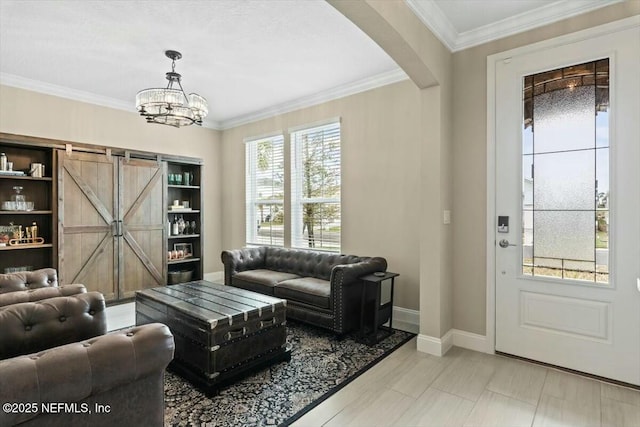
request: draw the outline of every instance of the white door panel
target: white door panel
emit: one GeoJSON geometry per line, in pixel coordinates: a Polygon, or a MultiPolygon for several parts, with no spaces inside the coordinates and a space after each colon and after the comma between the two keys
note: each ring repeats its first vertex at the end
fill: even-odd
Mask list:
{"type": "MultiPolygon", "coordinates": [[[[496,249],[496,350],[634,384],[640,384],[640,202],[640,30],[637,26],[623,31],[535,52],[521,54],[495,64],[496,215],[509,217],[509,233],[495,233],[496,249]],[[539,73],[567,67],[609,57],[609,102],[607,112],[591,123],[587,120],[560,139],[562,123],[544,123],[543,106],[532,102],[530,108],[540,111],[532,128],[539,145],[535,152],[527,153],[529,136],[523,134],[523,77],[539,73]],[[606,195],[604,203],[584,192],[573,200],[568,194],[576,188],[591,185],[606,195]],[[604,137],[600,120],[607,115],[610,131],[604,137]],[[552,141],[558,148],[544,146],[546,136],[557,139],[552,141]],[[503,248],[497,243],[504,239],[511,245],[503,248]],[[554,170],[564,179],[546,179],[554,176],[554,170]],[[572,231],[589,228],[591,234],[572,231]],[[591,250],[585,250],[588,241],[594,242],[591,250]],[[523,214],[523,205],[532,209],[523,214]],[[610,174],[603,172],[608,163],[610,174]],[[606,241],[604,249],[598,240],[606,241]]],[[[551,103],[545,111],[562,110],[562,105],[544,90],[536,101],[551,103]]],[[[582,80],[575,92],[576,96],[594,97],[582,80]]]]}

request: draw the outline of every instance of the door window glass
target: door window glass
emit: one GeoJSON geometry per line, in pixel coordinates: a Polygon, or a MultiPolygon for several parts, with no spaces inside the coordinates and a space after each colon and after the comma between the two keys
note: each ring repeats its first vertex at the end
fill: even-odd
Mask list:
{"type": "Polygon", "coordinates": [[[523,236],[522,271],[524,275],[551,277],[605,283],[609,282],[609,116],[609,59],[591,62],[527,76],[523,80],[523,106],[524,113],[522,143],[522,210],[523,236]]]}

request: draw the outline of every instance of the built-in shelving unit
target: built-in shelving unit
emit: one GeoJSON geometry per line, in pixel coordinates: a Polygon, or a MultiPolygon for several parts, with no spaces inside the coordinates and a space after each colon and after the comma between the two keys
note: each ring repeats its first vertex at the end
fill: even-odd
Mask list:
{"type": "MultiPolygon", "coordinates": [[[[189,271],[192,280],[203,279],[203,212],[202,159],[132,150],[4,133],[0,133],[0,153],[5,153],[13,171],[21,171],[20,175],[7,171],[0,175],[0,273],[49,267],[57,268],[60,283],[83,283],[88,290],[102,292],[108,302],[132,298],[137,290],[173,282],[179,272],[189,271]],[[12,201],[15,187],[22,187],[21,194],[34,205],[18,211],[13,204],[2,205],[3,201],[12,201]],[[181,233],[172,235],[170,225],[177,218],[189,223],[181,233]],[[35,223],[37,227],[37,238],[24,232],[35,223]],[[171,257],[171,252],[178,248],[183,248],[181,256],[171,257]],[[181,209],[172,210],[174,200],[180,205],[189,204],[181,209]]],[[[186,275],[179,275],[182,282],[186,275]]]]}
{"type": "Polygon", "coordinates": [[[55,215],[56,209],[56,186],[51,174],[55,169],[55,157],[51,148],[26,145],[18,141],[13,141],[0,137],[0,152],[5,153],[8,161],[12,163],[14,171],[21,171],[26,174],[21,176],[9,175],[0,175],[0,205],[6,201],[10,201],[15,193],[14,187],[23,187],[21,192],[28,202],[33,202],[34,210],[0,210],[0,250],[2,254],[0,258],[0,273],[23,270],[33,270],[46,267],[55,267],[57,263],[56,243],[57,235],[54,225],[56,221],[55,215]],[[24,243],[10,244],[9,240],[19,240],[26,237],[26,228],[37,224],[37,236],[45,239],[43,244],[34,244],[24,239],[24,243]],[[33,163],[44,164],[45,176],[41,177],[30,176],[33,163]],[[21,227],[22,233],[20,237],[16,227],[21,227]]]}
{"type": "Polygon", "coordinates": [[[191,271],[191,280],[199,280],[203,278],[203,246],[201,238],[202,216],[202,200],[201,165],[177,162],[167,162],[167,198],[169,205],[167,209],[167,226],[168,230],[167,247],[168,251],[167,256],[168,284],[176,283],[177,276],[182,282],[185,276],[174,273],[191,271]],[[176,222],[188,224],[176,234],[176,222]],[[184,247],[182,254],[178,251],[184,247]],[[183,208],[175,208],[176,205],[183,208]]]}

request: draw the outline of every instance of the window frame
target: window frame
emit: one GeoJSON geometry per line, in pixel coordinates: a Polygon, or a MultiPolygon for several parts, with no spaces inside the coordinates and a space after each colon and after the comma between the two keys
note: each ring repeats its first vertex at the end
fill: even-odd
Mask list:
{"type": "Polygon", "coordinates": [[[258,206],[263,205],[273,206],[280,205],[284,216],[283,221],[283,235],[287,225],[287,216],[285,210],[286,189],[285,184],[286,179],[285,168],[285,160],[284,156],[285,150],[284,137],[283,133],[278,133],[260,137],[248,138],[244,140],[245,146],[245,242],[246,246],[264,246],[285,247],[284,235],[279,239],[270,232],[268,236],[270,242],[268,243],[259,240],[258,232],[260,224],[257,216],[258,206]],[[263,199],[258,200],[258,185],[257,181],[258,177],[258,154],[257,152],[258,144],[269,141],[272,144],[279,144],[281,150],[280,157],[282,164],[281,168],[277,168],[271,167],[270,170],[278,169],[283,178],[282,191],[282,199],[277,198],[263,199]]]}
{"type": "MultiPolygon", "coordinates": [[[[290,212],[291,238],[291,248],[333,252],[341,252],[341,218],[342,206],[341,202],[342,184],[342,131],[340,119],[322,123],[303,126],[289,130],[290,136],[291,170],[290,174],[291,180],[291,188],[290,192],[291,202],[290,212]],[[302,141],[296,136],[316,134],[324,131],[330,132],[328,138],[332,138],[337,134],[338,145],[337,164],[338,194],[334,197],[303,197],[302,187],[304,180],[303,175],[302,141]],[[320,246],[310,247],[308,239],[303,237],[303,205],[311,203],[338,205],[338,221],[340,229],[337,241],[333,241],[337,247],[326,247],[325,242],[331,243],[331,240],[324,240],[322,236],[314,238],[315,242],[320,242],[320,246]]],[[[323,136],[323,143],[326,141],[323,136]]]]}

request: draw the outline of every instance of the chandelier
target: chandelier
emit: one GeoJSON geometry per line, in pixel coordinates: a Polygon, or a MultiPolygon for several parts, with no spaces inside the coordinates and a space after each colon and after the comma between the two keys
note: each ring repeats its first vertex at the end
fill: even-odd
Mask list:
{"type": "Polygon", "coordinates": [[[205,98],[195,93],[185,94],[181,84],[181,75],[175,72],[175,61],[182,57],[181,53],[173,50],[166,50],[165,55],[172,60],[172,70],[166,73],[166,78],[169,82],[166,88],[152,88],[139,91],[136,95],[136,110],[150,123],[154,123],[168,125],[176,127],[187,126],[194,124],[202,126],[202,120],[208,115],[208,106],[205,98]],[[172,86],[177,82],[178,89],[172,86]]]}

